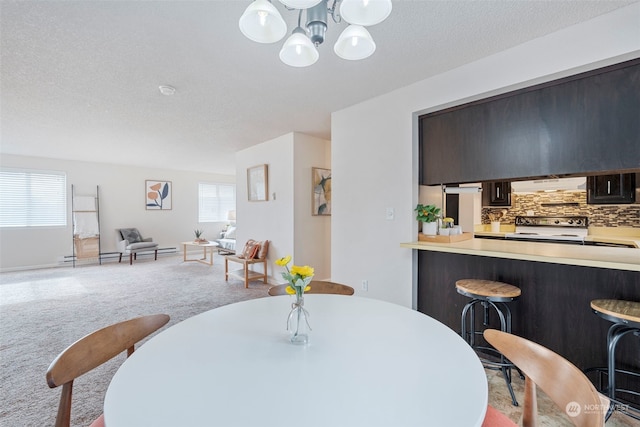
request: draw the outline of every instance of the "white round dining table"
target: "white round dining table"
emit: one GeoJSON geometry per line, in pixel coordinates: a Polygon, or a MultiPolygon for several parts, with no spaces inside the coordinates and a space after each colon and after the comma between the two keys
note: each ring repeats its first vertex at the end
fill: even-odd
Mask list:
{"type": "Polygon", "coordinates": [[[481,363],[470,347],[454,331],[429,316],[402,306],[374,299],[351,296],[313,294],[304,296],[311,330],[309,344],[302,346],[292,344],[285,327],[294,297],[289,296],[266,297],[223,306],[189,318],[159,333],[144,344],[122,364],[110,383],[104,402],[105,423],[107,427],[175,427],[236,426],[240,427],[293,426],[311,427],[372,426],[398,427],[405,426],[465,427],[481,426],[486,411],[488,395],[487,379],[481,363]]]}

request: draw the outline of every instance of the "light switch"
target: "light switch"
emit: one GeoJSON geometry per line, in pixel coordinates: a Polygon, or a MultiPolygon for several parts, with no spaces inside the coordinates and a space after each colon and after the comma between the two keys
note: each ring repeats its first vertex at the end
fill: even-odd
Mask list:
{"type": "Polygon", "coordinates": [[[394,208],[386,208],[386,219],[389,220],[394,220],[395,215],[394,210],[394,208]]]}

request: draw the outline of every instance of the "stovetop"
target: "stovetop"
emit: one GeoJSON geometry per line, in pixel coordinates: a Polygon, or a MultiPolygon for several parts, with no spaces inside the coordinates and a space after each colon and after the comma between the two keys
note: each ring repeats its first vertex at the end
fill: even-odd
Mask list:
{"type": "Polygon", "coordinates": [[[587,225],[588,221],[587,217],[578,216],[562,217],[541,217],[517,216],[515,222],[515,233],[509,233],[505,235],[506,239],[552,241],[557,242],[583,244],[584,240],[588,233],[587,225]]]}

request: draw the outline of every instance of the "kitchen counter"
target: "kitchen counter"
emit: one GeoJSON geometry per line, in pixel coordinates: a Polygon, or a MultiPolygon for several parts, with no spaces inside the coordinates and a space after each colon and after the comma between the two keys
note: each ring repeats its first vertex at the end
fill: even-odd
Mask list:
{"type": "MultiPolygon", "coordinates": [[[[618,236],[590,235],[584,238],[585,242],[593,242],[635,246],[635,248],[640,248],[640,237],[618,236]]],[[[476,236],[497,239],[505,238],[506,232],[493,232],[481,231],[473,233],[476,236]]]]}
{"type": "Polygon", "coordinates": [[[633,244],[636,248],[640,248],[640,228],[626,227],[589,227],[589,233],[585,240],[586,241],[619,244],[633,244]]]}
{"type": "MultiPolygon", "coordinates": [[[[592,242],[616,244],[635,246],[635,248],[640,248],[640,229],[628,227],[589,227],[589,234],[585,239],[586,242],[592,242]]],[[[501,232],[493,232],[489,231],[489,225],[476,225],[474,231],[474,235],[489,238],[497,239],[504,238],[506,234],[515,232],[515,227],[508,225],[501,225],[501,232]]]]}
{"type": "Polygon", "coordinates": [[[452,243],[413,242],[401,243],[401,247],[420,250],[492,257],[570,265],[632,271],[640,271],[640,249],[596,246],[587,246],[551,243],[515,241],[509,240],[473,238],[473,239],[452,243]]]}

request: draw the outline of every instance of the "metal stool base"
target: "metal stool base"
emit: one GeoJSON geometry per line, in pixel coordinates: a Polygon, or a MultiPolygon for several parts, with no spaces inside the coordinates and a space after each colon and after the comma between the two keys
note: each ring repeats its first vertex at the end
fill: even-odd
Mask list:
{"type": "Polygon", "coordinates": [[[508,306],[503,302],[496,302],[482,298],[474,298],[464,306],[461,317],[461,336],[476,352],[482,363],[485,368],[499,370],[502,372],[504,378],[514,406],[519,406],[513,390],[511,382],[512,374],[511,369],[516,367],[522,380],[524,376],[521,371],[498,351],[491,347],[476,345],[475,340],[476,335],[482,335],[482,331],[475,331],[475,305],[481,304],[484,310],[483,325],[488,327],[489,321],[489,308],[493,308],[497,313],[500,319],[501,331],[511,333],[511,312],[508,306]],[[481,357],[483,352],[494,353],[496,357],[500,361],[493,361],[489,359],[481,357]]]}
{"type": "MultiPolygon", "coordinates": [[[[640,391],[617,388],[611,393],[603,380],[603,376],[607,377],[606,382],[608,385],[609,377],[608,367],[594,367],[583,370],[586,375],[592,372],[597,372],[598,376],[596,386],[599,391],[609,397],[610,404],[604,421],[608,420],[614,411],[621,413],[637,420],[640,420],[640,407],[629,400],[618,395],[626,395],[640,397],[640,391]],[[610,395],[616,396],[613,399],[610,395]]],[[[615,369],[615,375],[626,375],[636,377],[640,379],[640,373],[636,372],[619,369],[615,369]]]]}
{"type": "Polygon", "coordinates": [[[623,389],[616,387],[616,374],[626,375],[639,378],[640,380],[640,373],[615,368],[615,353],[618,342],[625,335],[630,333],[640,338],[640,328],[622,323],[615,323],[608,329],[607,340],[607,367],[601,367],[591,368],[584,370],[585,374],[592,372],[598,372],[598,390],[607,396],[610,400],[610,404],[605,419],[607,421],[614,411],[622,413],[635,419],[640,420],[640,408],[623,398],[618,397],[616,393],[640,397],[640,391],[623,389]],[[603,375],[607,375],[607,384],[605,387],[602,380],[603,375]]]}

